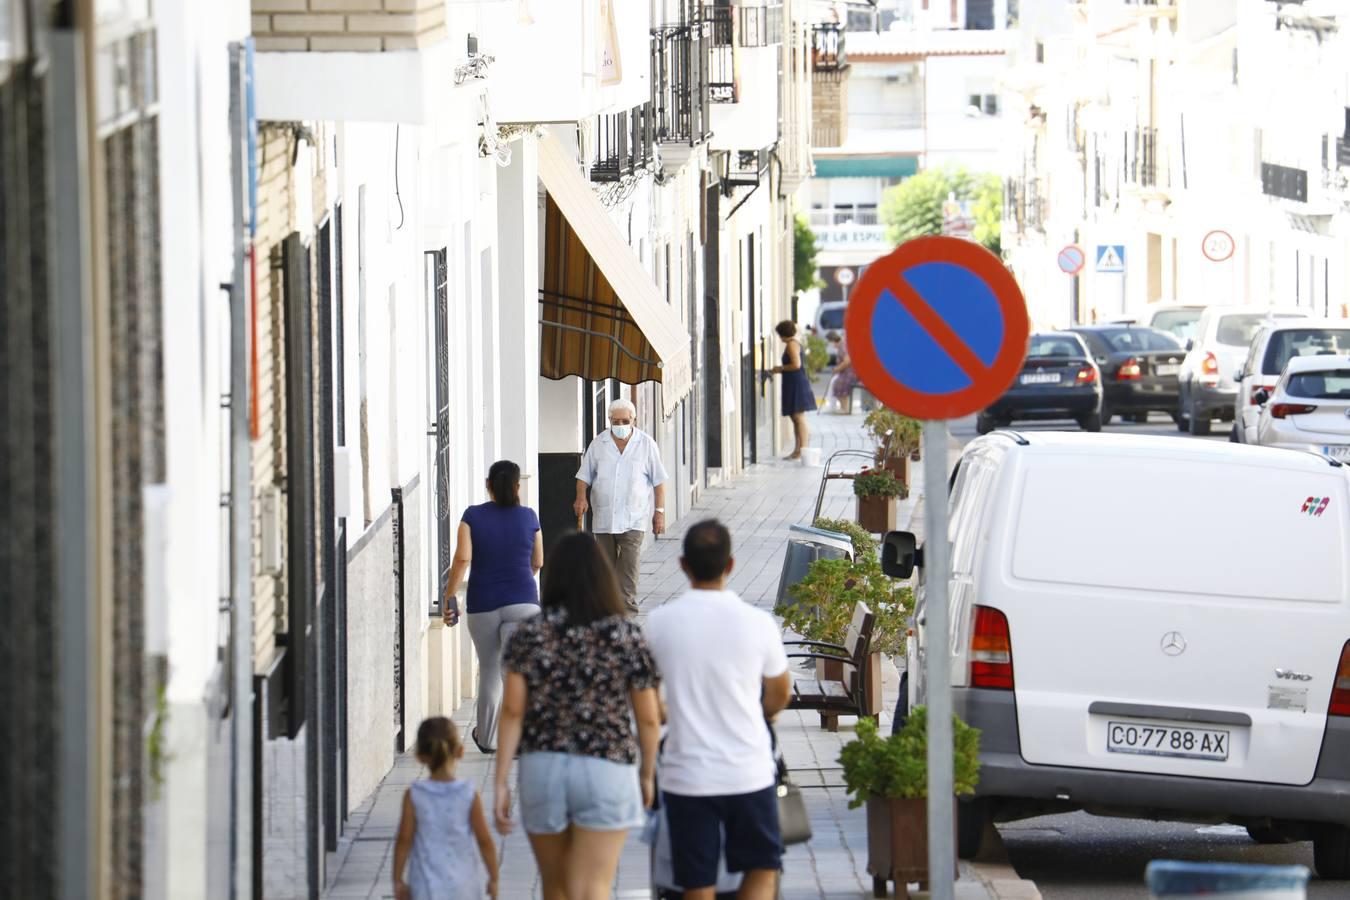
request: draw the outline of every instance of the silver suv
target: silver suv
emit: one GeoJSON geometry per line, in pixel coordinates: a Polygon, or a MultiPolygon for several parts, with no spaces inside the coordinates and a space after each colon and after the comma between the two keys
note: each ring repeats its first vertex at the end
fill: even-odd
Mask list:
{"type": "Polygon", "coordinates": [[[1232,421],[1238,390],[1237,378],[1253,340],[1262,327],[1278,320],[1308,317],[1307,312],[1296,309],[1257,309],[1227,306],[1206,308],[1195,327],[1195,335],[1187,344],[1188,353],[1180,371],[1177,424],[1179,430],[1201,436],[1210,435],[1213,418],[1232,421]]]}

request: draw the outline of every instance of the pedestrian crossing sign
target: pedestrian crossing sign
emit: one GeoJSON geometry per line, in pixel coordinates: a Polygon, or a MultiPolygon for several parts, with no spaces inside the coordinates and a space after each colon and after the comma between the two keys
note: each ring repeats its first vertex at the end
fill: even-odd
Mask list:
{"type": "Polygon", "coordinates": [[[1120,274],[1125,272],[1125,250],[1124,245],[1097,245],[1095,270],[1099,273],[1111,273],[1120,274]]]}

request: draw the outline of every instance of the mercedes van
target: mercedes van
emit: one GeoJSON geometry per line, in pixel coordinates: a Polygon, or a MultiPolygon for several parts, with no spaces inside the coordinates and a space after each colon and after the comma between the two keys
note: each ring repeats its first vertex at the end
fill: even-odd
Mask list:
{"type": "Polygon", "coordinates": [[[924,657],[932,640],[950,639],[955,710],[981,733],[981,767],[976,798],[959,805],[960,852],[967,858],[977,852],[984,823],[1083,809],[1095,814],[1243,825],[1256,840],[1312,840],[1321,877],[1350,878],[1350,469],[1322,455],[1176,438],[999,431],[970,443],[960,458],[950,489],[951,636],[928,634],[922,556],[913,534],[887,534],[883,564],[893,576],[919,569],[919,587],[906,675],[908,704],[925,704],[924,657]]]}

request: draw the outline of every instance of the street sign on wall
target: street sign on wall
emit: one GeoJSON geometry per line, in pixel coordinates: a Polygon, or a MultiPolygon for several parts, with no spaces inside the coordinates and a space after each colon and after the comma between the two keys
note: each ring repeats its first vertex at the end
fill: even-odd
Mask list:
{"type": "Polygon", "coordinates": [[[1095,267],[1096,273],[1107,274],[1123,274],[1125,270],[1125,245],[1096,245],[1095,267]]]}
{"type": "Polygon", "coordinates": [[[1210,230],[1202,240],[1202,254],[1211,261],[1218,262],[1226,261],[1234,255],[1235,249],[1235,241],[1229,233],[1223,230],[1210,230]]]}
{"type": "Polygon", "coordinates": [[[1074,244],[1070,244],[1061,249],[1057,258],[1057,264],[1061,271],[1067,274],[1074,275],[1078,274],[1085,267],[1086,257],[1082,248],[1074,244]]]}
{"type": "Polygon", "coordinates": [[[951,237],[922,237],[908,242],[869,266],[852,292],[845,320],[854,370],[870,392],[891,409],[921,419],[948,419],[969,415],[985,408],[1008,388],[1019,371],[1026,352],[1029,326],[1025,302],[1015,279],[998,258],[978,244],[951,237]]]}

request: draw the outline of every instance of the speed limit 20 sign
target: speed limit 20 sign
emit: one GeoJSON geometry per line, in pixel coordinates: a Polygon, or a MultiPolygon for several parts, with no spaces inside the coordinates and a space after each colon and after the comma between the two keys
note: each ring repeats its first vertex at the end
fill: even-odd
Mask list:
{"type": "Polygon", "coordinates": [[[1202,241],[1202,252],[1207,259],[1214,262],[1222,262],[1231,258],[1235,251],[1235,242],[1231,234],[1223,230],[1211,230],[1204,237],[1202,241]]]}

